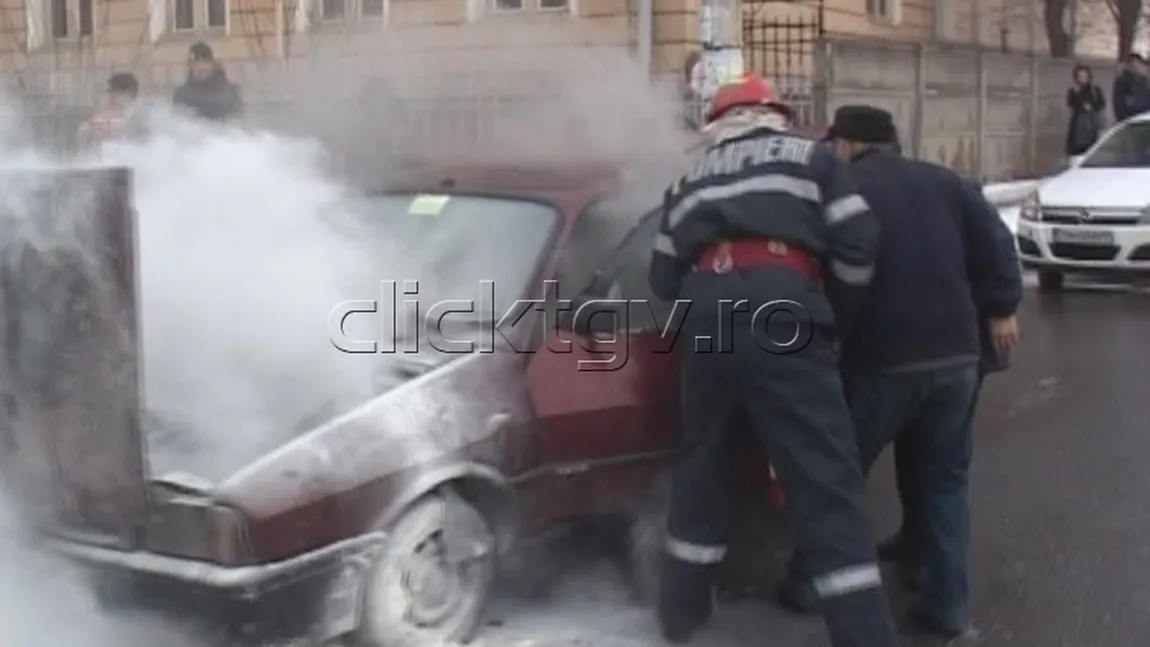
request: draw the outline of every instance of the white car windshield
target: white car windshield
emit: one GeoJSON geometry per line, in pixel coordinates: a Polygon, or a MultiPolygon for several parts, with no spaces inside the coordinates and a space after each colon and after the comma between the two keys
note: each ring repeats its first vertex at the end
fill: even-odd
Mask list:
{"type": "Polygon", "coordinates": [[[1087,155],[1079,167],[1090,168],[1127,168],[1150,167],[1150,121],[1127,123],[1119,126],[1093,150],[1087,155]]]}

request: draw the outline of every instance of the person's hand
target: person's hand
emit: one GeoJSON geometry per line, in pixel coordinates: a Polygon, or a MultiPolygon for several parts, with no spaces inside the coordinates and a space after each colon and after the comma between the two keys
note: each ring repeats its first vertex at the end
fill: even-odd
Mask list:
{"type": "Polygon", "coordinates": [[[1017,344],[1019,339],[1019,330],[1016,314],[1011,316],[1002,318],[991,318],[988,323],[989,332],[993,344],[998,353],[1004,355],[1008,354],[1017,344]]]}

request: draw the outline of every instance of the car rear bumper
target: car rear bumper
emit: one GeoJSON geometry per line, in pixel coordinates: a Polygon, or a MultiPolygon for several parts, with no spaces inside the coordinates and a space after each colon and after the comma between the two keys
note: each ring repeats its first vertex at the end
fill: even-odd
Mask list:
{"type": "Polygon", "coordinates": [[[1129,226],[1100,228],[1113,233],[1113,245],[1095,245],[1055,243],[1052,231],[1057,227],[1051,224],[1020,221],[1017,228],[1017,241],[1021,261],[1026,267],[1041,268],[1055,268],[1074,271],[1112,273],[1118,276],[1136,274],[1150,274],[1150,226],[1129,226]]]}
{"type": "Polygon", "coordinates": [[[230,567],[144,552],[132,552],[56,540],[52,547],[87,569],[102,600],[115,606],[142,608],[206,620],[235,638],[244,634],[259,642],[271,637],[309,635],[326,640],[354,631],[358,624],[358,612],[364,579],[387,537],[377,532],[341,542],[282,561],[252,566],[230,567]]]}

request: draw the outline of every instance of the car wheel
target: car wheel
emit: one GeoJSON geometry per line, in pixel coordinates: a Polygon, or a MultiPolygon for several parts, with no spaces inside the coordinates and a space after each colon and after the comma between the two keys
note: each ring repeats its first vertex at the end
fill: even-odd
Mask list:
{"type": "Polygon", "coordinates": [[[628,565],[633,598],[640,604],[650,606],[655,603],[659,591],[666,534],[666,525],[670,499],[669,492],[669,485],[660,483],[632,514],[628,526],[628,565]]]}
{"type": "Polygon", "coordinates": [[[1038,272],[1039,290],[1046,293],[1061,292],[1064,286],[1064,274],[1061,270],[1041,269],[1038,272]]]}
{"type": "Polygon", "coordinates": [[[391,527],[387,546],[369,574],[362,611],[361,641],[371,647],[410,647],[448,642],[465,642],[472,637],[482,617],[495,571],[497,557],[495,536],[488,521],[471,505],[456,496],[432,495],[417,501],[391,527]]]}

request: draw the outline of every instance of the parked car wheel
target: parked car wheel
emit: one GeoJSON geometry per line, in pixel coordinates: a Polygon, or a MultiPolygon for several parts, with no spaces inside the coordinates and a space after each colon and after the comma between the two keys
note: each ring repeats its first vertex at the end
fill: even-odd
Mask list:
{"type": "Polygon", "coordinates": [[[1039,290],[1048,293],[1059,292],[1063,291],[1065,275],[1061,270],[1045,269],[1039,269],[1038,274],[1039,290]]]}
{"type": "Polygon", "coordinates": [[[628,528],[628,553],[630,577],[633,597],[641,604],[648,606],[654,605],[659,591],[666,534],[666,525],[670,499],[669,484],[663,483],[658,485],[632,514],[628,528]]]}
{"type": "Polygon", "coordinates": [[[370,573],[364,597],[361,640],[371,647],[410,647],[448,642],[464,642],[472,637],[482,617],[496,568],[496,540],[490,525],[479,511],[462,499],[454,496],[432,495],[419,500],[406,511],[390,529],[388,545],[370,573]]]}

